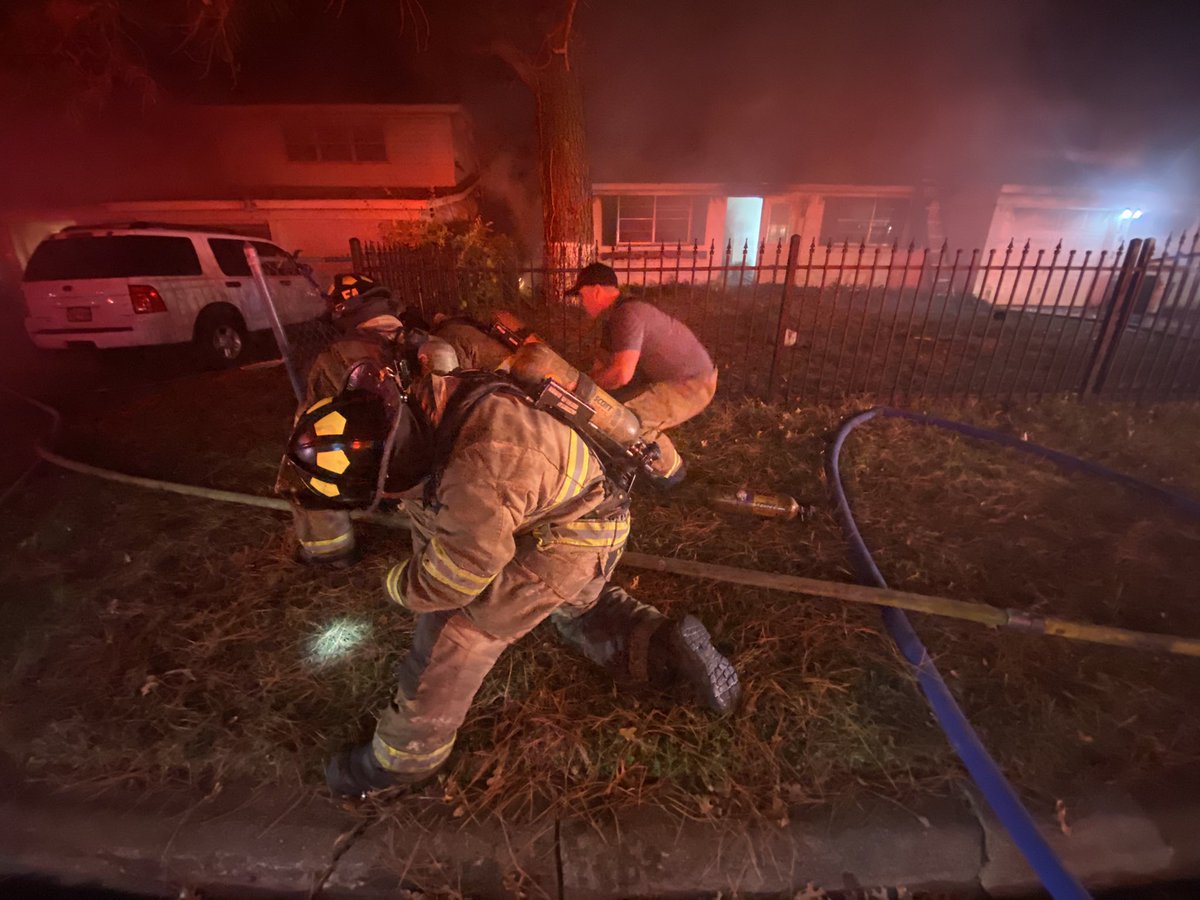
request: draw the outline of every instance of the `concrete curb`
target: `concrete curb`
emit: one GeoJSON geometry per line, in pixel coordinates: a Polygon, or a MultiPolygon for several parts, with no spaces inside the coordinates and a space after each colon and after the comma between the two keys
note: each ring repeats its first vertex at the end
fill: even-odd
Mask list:
{"type": "MultiPolygon", "coordinates": [[[[1200,785],[1194,772],[1161,773],[1154,781],[1135,784],[1128,789],[1111,786],[1098,787],[1065,807],[1066,830],[1049,815],[1040,822],[1040,830],[1061,857],[1068,870],[1079,876],[1091,889],[1193,877],[1200,873],[1200,785]]],[[[985,862],[979,874],[981,886],[992,895],[1002,897],[1035,891],[1039,886],[1036,877],[996,819],[973,794],[970,802],[977,811],[985,833],[985,862]]]]}
{"type": "MultiPolygon", "coordinates": [[[[788,896],[811,885],[842,891],[887,887],[1012,895],[1036,889],[1037,881],[989,814],[978,814],[969,802],[934,800],[909,811],[890,803],[835,816],[815,813],[790,821],[753,825],[673,819],[657,811],[635,810],[600,824],[572,820],[521,827],[460,821],[433,799],[416,797],[403,803],[424,805],[420,817],[397,813],[362,830],[362,822],[310,789],[229,789],[203,801],[177,793],[148,798],[113,795],[92,799],[20,786],[0,798],[0,874],[41,874],[67,884],[93,884],[121,890],[174,893],[182,886],[203,888],[209,896],[307,896],[338,855],[322,896],[397,897],[405,890],[431,895],[579,898],[692,896],[709,893],[788,896]]],[[[1048,821],[1046,831],[1072,871],[1094,888],[1200,875],[1200,804],[1179,794],[1186,781],[1174,780],[1175,792],[1101,790],[1074,805],[1069,837],[1048,821]]]]}

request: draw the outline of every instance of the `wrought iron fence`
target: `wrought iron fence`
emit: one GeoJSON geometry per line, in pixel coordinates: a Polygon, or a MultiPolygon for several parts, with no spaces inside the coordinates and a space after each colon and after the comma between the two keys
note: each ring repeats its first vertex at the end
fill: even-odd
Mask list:
{"type": "MultiPolygon", "coordinates": [[[[789,402],[828,403],[855,396],[908,404],[925,398],[1025,400],[1068,392],[1141,400],[1194,398],[1200,395],[1200,234],[1168,241],[1157,253],[1154,241],[1136,239],[1114,250],[1080,250],[1013,245],[988,251],[801,243],[797,236],[773,246],[626,246],[592,249],[591,257],[613,265],[627,295],[648,299],[691,326],[720,366],[723,389],[789,402]]],[[[482,317],[499,307],[515,311],[567,356],[583,363],[596,351],[598,332],[580,310],[563,302],[561,290],[584,259],[565,269],[512,265],[483,268],[458,265],[440,251],[352,241],[354,263],[427,314],[466,312],[482,317]]]]}

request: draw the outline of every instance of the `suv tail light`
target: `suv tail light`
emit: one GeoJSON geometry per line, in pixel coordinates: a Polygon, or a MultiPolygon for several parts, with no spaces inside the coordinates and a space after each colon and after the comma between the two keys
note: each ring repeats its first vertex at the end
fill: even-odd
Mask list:
{"type": "Polygon", "coordinates": [[[131,303],[134,313],[141,314],[164,312],[168,311],[160,294],[154,287],[146,285],[128,285],[131,303]]]}

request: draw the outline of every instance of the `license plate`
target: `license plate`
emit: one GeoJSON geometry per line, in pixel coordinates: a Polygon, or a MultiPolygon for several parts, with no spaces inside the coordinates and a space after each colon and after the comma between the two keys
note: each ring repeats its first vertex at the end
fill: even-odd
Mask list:
{"type": "Polygon", "coordinates": [[[90,307],[67,307],[67,322],[88,322],[92,321],[92,311],[90,307]]]}

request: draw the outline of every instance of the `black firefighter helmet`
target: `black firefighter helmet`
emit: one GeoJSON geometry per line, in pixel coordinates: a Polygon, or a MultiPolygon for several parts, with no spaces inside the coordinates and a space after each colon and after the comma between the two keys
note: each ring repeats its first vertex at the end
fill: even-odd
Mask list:
{"type": "Polygon", "coordinates": [[[364,275],[357,273],[338,273],[334,278],[326,293],[327,306],[334,322],[344,331],[348,331],[373,318],[386,315],[397,315],[396,305],[390,290],[364,275]]]}
{"type": "Polygon", "coordinates": [[[378,391],[348,388],[336,396],[317,401],[298,418],[288,445],[288,459],[307,488],[315,495],[315,505],[349,508],[363,508],[371,506],[380,490],[403,491],[415,486],[432,469],[432,450],[428,427],[408,403],[390,404],[378,391]]]}

